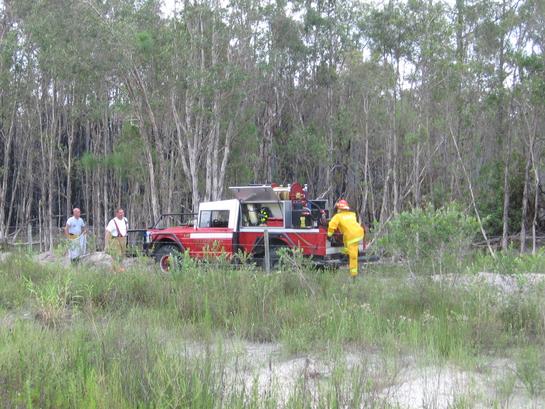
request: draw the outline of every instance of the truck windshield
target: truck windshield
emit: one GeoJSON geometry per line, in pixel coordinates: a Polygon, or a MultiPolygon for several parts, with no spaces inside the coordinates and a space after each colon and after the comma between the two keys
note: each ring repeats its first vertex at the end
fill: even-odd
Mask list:
{"type": "Polygon", "coordinates": [[[204,210],[200,212],[199,225],[200,228],[227,228],[229,223],[229,210],[204,210]]]}
{"type": "Polygon", "coordinates": [[[158,221],[157,221],[153,227],[157,229],[164,229],[172,227],[192,225],[196,218],[196,214],[184,213],[179,213],[175,214],[162,214],[158,221]]]}

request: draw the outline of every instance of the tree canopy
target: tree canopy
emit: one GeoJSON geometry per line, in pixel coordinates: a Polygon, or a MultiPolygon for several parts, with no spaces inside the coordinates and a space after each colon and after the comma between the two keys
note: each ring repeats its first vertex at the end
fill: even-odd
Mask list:
{"type": "Polygon", "coordinates": [[[201,201],[222,198],[231,184],[301,181],[308,184],[312,195],[322,195],[332,202],[341,196],[348,199],[368,224],[381,223],[402,210],[443,205],[455,201],[481,213],[487,234],[507,236],[545,230],[544,158],[545,78],[545,2],[537,0],[456,0],[455,4],[425,0],[393,0],[372,6],[359,1],[270,0],[179,1],[176,13],[165,15],[159,0],[4,0],[0,16],[0,241],[15,237],[21,227],[35,220],[47,245],[52,246],[54,233],[75,205],[81,208],[90,224],[101,230],[117,205],[125,207],[133,225],[145,225],[161,213],[194,208],[201,201]]]}

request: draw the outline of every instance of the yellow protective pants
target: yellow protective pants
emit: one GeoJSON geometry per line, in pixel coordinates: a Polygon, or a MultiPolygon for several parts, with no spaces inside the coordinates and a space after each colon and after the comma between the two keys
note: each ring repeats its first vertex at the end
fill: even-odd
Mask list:
{"type": "Polygon", "coordinates": [[[337,229],[340,230],[343,235],[344,247],[343,252],[349,256],[349,263],[350,273],[353,278],[358,275],[358,252],[359,242],[364,239],[365,233],[363,227],[359,224],[355,213],[350,211],[339,211],[330,221],[328,225],[328,237],[331,237],[337,229]]]}
{"type": "Polygon", "coordinates": [[[359,241],[363,240],[363,236],[346,241],[345,244],[344,252],[348,255],[349,259],[349,271],[351,276],[354,277],[358,275],[358,259],[359,241]]]}

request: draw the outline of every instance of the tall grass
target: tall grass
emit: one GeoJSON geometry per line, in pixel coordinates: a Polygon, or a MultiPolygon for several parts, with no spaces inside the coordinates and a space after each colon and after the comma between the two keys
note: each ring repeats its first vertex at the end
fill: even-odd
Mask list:
{"type": "MultiPolygon", "coordinates": [[[[420,277],[409,279],[379,266],[368,267],[365,276],[353,282],[342,273],[284,266],[274,273],[266,274],[248,265],[238,269],[222,264],[184,262],[169,275],[154,269],[135,268],[117,275],[83,266],[73,269],[35,264],[29,256],[17,255],[0,264],[0,312],[13,318],[7,323],[0,322],[0,398],[4,407],[78,408],[173,407],[277,407],[281,400],[291,408],[308,407],[308,401],[321,402],[322,407],[345,406],[363,402],[369,407],[385,407],[375,392],[380,385],[363,367],[349,370],[340,365],[326,381],[318,382],[319,400],[307,387],[304,373],[299,383],[288,391],[271,391],[265,399],[259,391],[249,389],[218,348],[206,349],[199,353],[181,354],[183,340],[194,339],[206,344],[230,337],[256,342],[280,342],[286,353],[353,348],[398,353],[422,354],[433,360],[462,362],[483,353],[501,352],[510,347],[523,346],[540,350],[545,334],[545,307],[542,288],[535,288],[524,295],[507,296],[478,285],[455,287],[420,277]]],[[[528,374],[536,370],[524,355],[518,368],[521,379],[529,379],[528,374]]],[[[542,383],[528,384],[528,390],[540,392],[542,383]]]]}
{"type": "Polygon", "coordinates": [[[505,251],[497,252],[495,258],[491,257],[488,253],[480,253],[476,252],[472,254],[471,261],[466,266],[467,271],[474,272],[492,272],[504,274],[544,273],[545,273],[545,249],[539,249],[535,254],[527,253],[521,255],[517,249],[511,248],[505,251]]]}

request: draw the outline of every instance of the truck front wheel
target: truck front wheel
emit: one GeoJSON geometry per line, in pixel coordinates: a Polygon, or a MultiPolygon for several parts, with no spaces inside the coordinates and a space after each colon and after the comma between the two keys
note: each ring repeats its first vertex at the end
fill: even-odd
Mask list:
{"type": "Polygon", "coordinates": [[[163,244],[154,251],[153,256],[154,258],[159,264],[161,271],[168,272],[173,264],[176,257],[180,257],[182,254],[176,245],[172,244],[163,244]]]}

